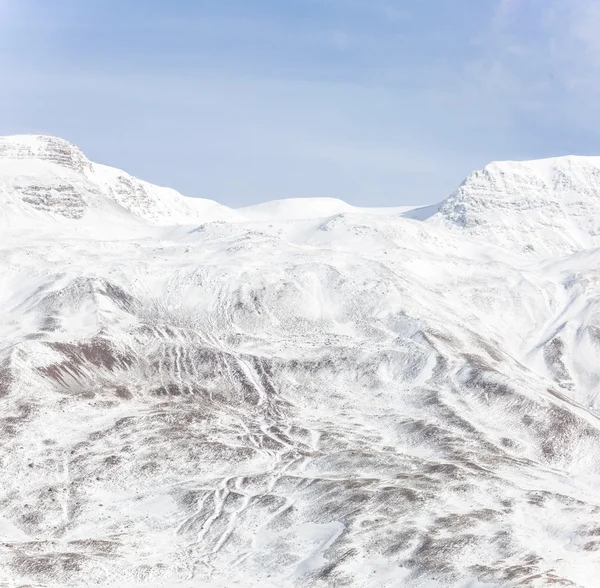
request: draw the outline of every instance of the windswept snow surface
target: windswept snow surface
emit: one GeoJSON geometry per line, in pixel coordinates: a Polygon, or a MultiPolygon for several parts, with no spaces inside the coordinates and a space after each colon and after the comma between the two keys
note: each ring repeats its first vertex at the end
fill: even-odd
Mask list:
{"type": "Polygon", "coordinates": [[[600,338],[599,159],[567,158],[538,162],[493,164],[474,174],[440,207],[375,211],[332,200],[277,202],[235,211],[208,200],[192,200],[91,162],[66,141],[45,137],[0,138],[0,586],[227,587],[422,587],[597,586],[600,575],[600,338]]]}

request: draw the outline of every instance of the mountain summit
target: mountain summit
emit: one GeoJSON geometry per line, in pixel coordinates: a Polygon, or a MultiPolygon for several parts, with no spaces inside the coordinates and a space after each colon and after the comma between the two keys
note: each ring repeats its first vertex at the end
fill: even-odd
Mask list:
{"type": "Polygon", "coordinates": [[[515,251],[543,256],[557,255],[600,245],[600,157],[581,157],[570,156],[540,160],[519,162],[495,162],[470,175],[453,195],[444,201],[432,221],[463,233],[515,251]]]}
{"type": "Polygon", "coordinates": [[[135,217],[154,225],[192,224],[216,220],[233,220],[238,217],[234,211],[211,200],[184,197],[172,189],[158,187],[135,178],[120,170],[90,162],[77,147],[62,139],[44,136],[14,136],[0,138],[0,189],[5,199],[22,214],[35,217],[37,212],[49,213],[53,218],[74,220],[87,218],[94,222],[105,216],[104,223],[110,222],[110,215],[121,216],[126,211],[135,217]]]}

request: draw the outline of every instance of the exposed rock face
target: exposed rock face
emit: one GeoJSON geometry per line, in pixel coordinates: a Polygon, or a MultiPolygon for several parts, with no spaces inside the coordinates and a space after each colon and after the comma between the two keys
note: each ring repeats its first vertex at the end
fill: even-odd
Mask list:
{"type": "Polygon", "coordinates": [[[92,167],[91,163],[76,146],[65,140],[56,137],[23,135],[25,136],[0,137],[0,158],[4,159],[34,161],[44,161],[52,163],[81,174],[86,171],[91,171],[92,167]]]}
{"type": "Polygon", "coordinates": [[[512,250],[544,257],[563,254],[600,245],[600,157],[564,157],[552,159],[524,162],[500,162],[492,163],[468,177],[455,193],[442,204],[438,213],[429,220],[512,250]]]}
{"type": "Polygon", "coordinates": [[[138,219],[157,225],[196,223],[218,220],[235,220],[239,215],[234,211],[211,200],[186,198],[173,190],[151,185],[114,168],[91,163],[78,148],[66,141],[52,137],[37,136],[0,137],[0,194],[4,193],[5,204],[22,205],[18,211],[24,215],[33,210],[69,219],[81,219],[86,215],[90,220],[103,221],[101,217],[117,204],[123,209],[122,213],[131,212],[134,220],[138,219]]]}
{"type": "Polygon", "coordinates": [[[1,213],[9,220],[0,237],[0,585],[75,586],[355,587],[596,586],[600,571],[600,509],[597,496],[600,477],[600,252],[589,248],[595,216],[593,172],[558,160],[537,183],[537,164],[497,164],[472,177],[424,223],[389,213],[347,208],[334,201],[312,202],[303,213],[301,203],[278,203],[240,212],[186,199],[97,164],[81,167],[35,156],[13,157],[28,140],[20,140],[0,158],[1,213]],[[54,194],[58,185],[71,185],[82,202],[31,200],[31,186],[46,186],[54,194]],[[537,219],[548,202],[560,200],[564,216],[547,208],[557,233],[549,236],[537,219]],[[570,183],[556,184],[557,169],[570,165],[570,183]],[[549,251],[580,250],[555,260],[549,251]]]}

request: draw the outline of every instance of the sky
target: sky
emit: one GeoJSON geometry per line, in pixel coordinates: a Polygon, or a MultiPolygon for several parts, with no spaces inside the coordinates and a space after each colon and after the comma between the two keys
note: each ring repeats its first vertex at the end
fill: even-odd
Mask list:
{"type": "Polygon", "coordinates": [[[363,206],[421,205],[440,201],[454,191],[467,174],[493,160],[538,158],[569,154],[600,154],[600,2],[593,0],[51,0],[0,0],[0,135],[29,133],[57,135],[77,144],[91,160],[117,167],[148,181],[174,188],[187,195],[211,198],[234,207],[288,197],[332,197],[363,206]]]}

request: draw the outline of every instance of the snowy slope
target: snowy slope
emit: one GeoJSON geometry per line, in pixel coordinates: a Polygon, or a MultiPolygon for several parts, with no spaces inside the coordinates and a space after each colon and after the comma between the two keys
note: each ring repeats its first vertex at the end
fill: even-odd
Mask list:
{"type": "Polygon", "coordinates": [[[239,213],[248,220],[266,221],[281,220],[300,220],[310,218],[322,218],[344,213],[365,213],[381,215],[404,214],[416,207],[363,208],[353,206],[341,200],[332,198],[291,198],[287,199],[272,201],[238,209],[239,213]]]}
{"type": "Polygon", "coordinates": [[[239,217],[234,211],[211,200],[186,198],[171,189],[158,187],[139,180],[117,169],[92,163],[73,145],[61,139],[43,136],[13,136],[0,138],[0,191],[4,205],[1,218],[4,224],[15,223],[15,217],[40,218],[39,212],[45,213],[41,218],[78,220],[86,218],[90,221],[99,219],[97,215],[112,217],[134,217],[130,222],[140,219],[154,225],[187,224],[219,220],[233,220],[239,217]]]}
{"type": "Polygon", "coordinates": [[[571,163],[571,190],[559,190],[552,179],[565,161],[494,165],[468,179],[458,192],[439,206],[410,210],[362,210],[334,200],[276,202],[236,211],[205,201],[191,200],[90,162],[68,143],[52,138],[20,137],[1,139],[0,248],[0,586],[227,587],[423,587],[596,586],[600,571],[600,420],[600,278],[592,228],[596,217],[590,162],[571,163]],[[546,205],[562,195],[562,217],[546,205]],[[540,183],[534,191],[529,178],[538,169],[540,183]]]}
{"type": "Polygon", "coordinates": [[[495,162],[469,176],[456,192],[442,204],[439,210],[429,221],[519,252],[546,257],[563,254],[600,245],[600,157],[580,157],[571,156],[543,160],[519,162],[495,162]]]}

